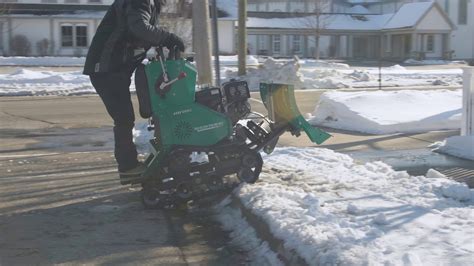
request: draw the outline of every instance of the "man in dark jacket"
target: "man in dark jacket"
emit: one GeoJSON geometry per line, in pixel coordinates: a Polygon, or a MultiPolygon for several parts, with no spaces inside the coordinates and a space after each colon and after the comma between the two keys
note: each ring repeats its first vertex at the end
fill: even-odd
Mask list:
{"type": "Polygon", "coordinates": [[[133,72],[146,56],[146,51],[153,46],[164,46],[170,49],[177,49],[184,51],[185,47],[182,40],[176,35],[158,27],[158,16],[166,0],[115,0],[102,20],[92,41],[87,57],[84,69],[84,74],[89,75],[92,83],[105,105],[107,111],[114,121],[115,155],[121,180],[126,182],[128,178],[132,179],[144,171],[145,167],[137,159],[137,153],[132,134],[135,117],[129,89],[133,72]]]}

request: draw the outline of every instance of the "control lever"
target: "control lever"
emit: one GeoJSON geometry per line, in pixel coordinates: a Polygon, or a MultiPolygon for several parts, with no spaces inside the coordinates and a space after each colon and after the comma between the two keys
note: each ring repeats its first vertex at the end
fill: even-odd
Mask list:
{"type": "Polygon", "coordinates": [[[168,93],[171,89],[171,85],[178,81],[183,79],[186,78],[187,74],[185,72],[181,72],[176,78],[170,81],[164,81],[165,75],[161,76],[157,81],[155,85],[155,89],[158,94],[163,98],[165,97],[166,93],[168,93]]]}
{"type": "Polygon", "coordinates": [[[185,72],[181,72],[178,76],[178,77],[170,81],[166,82],[166,80],[160,85],[160,89],[162,90],[166,87],[171,85],[179,80],[186,78],[187,74],[185,72]]]}

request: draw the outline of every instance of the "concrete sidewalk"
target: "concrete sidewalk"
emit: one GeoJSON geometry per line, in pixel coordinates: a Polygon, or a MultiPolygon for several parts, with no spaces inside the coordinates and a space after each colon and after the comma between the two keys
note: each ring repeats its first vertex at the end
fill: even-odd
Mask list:
{"type": "MultiPolygon", "coordinates": [[[[228,236],[209,217],[211,213],[206,205],[186,213],[145,212],[137,200],[138,192],[118,185],[113,154],[112,122],[99,98],[95,96],[75,97],[28,97],[0,98],[0,136],[2,140],[0,153],[0,265],[83,263],[95,264],[108,263],[187,265],[197,263],[209,265],[221,265],[228,262],[245,263],[246,255],[228,243],[228,236]]],[[[349,154],[361,161],[382,160],[401,170],[409,170],[413,173],[422,173],[430,168],[445,169],[474,169],[472,162],[433,153],[426,147],[449,136],[458,135],[458,131],[433,132],[418,134],[401,134],[378,136],[326,129],[334,136],[322,146],[318,146],[349,154]]],[[[312,111],[320,96],[320,91],[302,91],[295,94],[303,114],[312,111]]],[[[278,144],[283,146],[316,147],[304,136],[297,138],[285,133],[278,144]]],[[[251,101],[253,110],[263,112],[263,106],[256,100],[251,101]]],[[[138,106],[134,97],[136,112],[138,106]]]]}

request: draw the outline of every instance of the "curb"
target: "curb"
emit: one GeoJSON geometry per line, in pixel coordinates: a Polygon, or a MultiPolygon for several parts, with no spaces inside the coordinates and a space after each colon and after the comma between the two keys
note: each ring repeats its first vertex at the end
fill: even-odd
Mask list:
{"type": "Polygon", "coordinates": [[[232,206],[241,210],[242,215],[250,226],[255,230],[258,238],[268,243],[271,250],[276,253],[279,259],[286,265],[309,265],[296,251],[292,249],[290,250],[285,247],[283,240],[276,237],[272,234],[270,228],[264,221],[254,214],[250,210],[246,208],[239,198],[232,193],[231,198],[231,206],[232,206]]]}

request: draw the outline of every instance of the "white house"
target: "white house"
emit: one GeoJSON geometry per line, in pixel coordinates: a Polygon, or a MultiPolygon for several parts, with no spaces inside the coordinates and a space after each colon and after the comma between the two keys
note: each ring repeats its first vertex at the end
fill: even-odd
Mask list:
{"type": "MultiPolygon", "coordinates": [[[[27,55],[82,56],[86,54],[97,27],[113,0],[0,0],[0,55],[8,56],[17,54],[18,42],[16,42],[17,47],[11,47],[16,36],[25,36],[30,46],[30,51],[27,55]]],[[[228,3],[228,0],[218,0],[219,16],[218,26],[220,35],[220,49],[222,53],[235,53],[235,22],[237,18],[237,4],[228,3]]],[[[169,25],[174,26],[178,24],[171,21],[179,19],[180,29],[172,26],[170,30],[179,30],[179,34],[187,35],[182,38],[191,38],[190,7],[190,2],[185,0],[168,0],[168,6],[176,8],[168,8],[163,16],[170,20],[169,25]]]]}
{"type": "Polygon", "coordinates": [[[470,59],[474,58],[474,13],[473,0],[439,0],[435,2],[423,0],[341,0],[323,1],[321,13],[321,20],[320,27],[315,26],[314,17],[315,1],[307,0],[290,1],[280,0],[249,0],[249,45],[251,53],[278,56],[291,56],[295,54],[302,56],[313,56],[315,48],[315,30],[319,27],[320,35],[320,56],[325,57],[366,58],[378,58],[381,54],[384,58],[403,59],[411,57],[422,58],[447,58],[470,59]]]}

